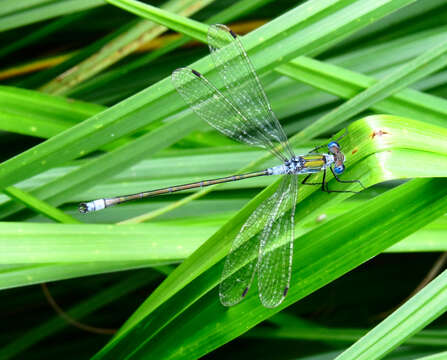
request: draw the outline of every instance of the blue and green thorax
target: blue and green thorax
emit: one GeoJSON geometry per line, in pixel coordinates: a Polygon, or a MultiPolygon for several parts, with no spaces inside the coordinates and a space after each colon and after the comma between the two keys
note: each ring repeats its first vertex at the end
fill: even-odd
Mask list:
{"type": "Polygon", "coordinates": [[[335,162],[335,158],[333,154],[310,154],[306,155],[296,156],[286,161],[282,164],[268,169],[269,175],[295,174],[297,175],[301,174],[314,173],[320,172],[335,162]]]}

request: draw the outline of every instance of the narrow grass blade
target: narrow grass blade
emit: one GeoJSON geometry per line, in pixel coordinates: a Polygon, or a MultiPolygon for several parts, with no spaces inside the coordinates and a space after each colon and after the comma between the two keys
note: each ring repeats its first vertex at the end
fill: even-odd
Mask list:
{"type": "MultiPolygon", "coordinates": [[[[157,37],[168,30],[164,27],[149,21],[140,21],[123,34],[109,42],[97,52],[92,55],[80,63],[69,69],[51,81],[40,88],[42,91],[53,94],[66,94],[71,88],[88,79],[122,59],[133,52],[142,44],[157,37]]],[[[198,7],[196,0],[181,1],[177,0],[170,0],[163,5],[162,9],[188,17],[214,1],[210,0],[201,1],[198,7]]]]}
{"type": "MultiPolygon", "coordinates": [[[[299,81],[301,81],[343,98],[354,98],[367,89],[377,84],[377,80],[371,77],[334,65],[325,63],[305,57],[300,57],[287,64],[282,65],[277,68],[278,72],[299,81]]],[[[447,101],[443,98],[420,92],[413,89],[405,89],[391,95],[385,99],[379,101],[368,105],[374,110],[378,112],[383,112],[413,118],[442,126],[445,124],[445,118],[447,114],[447,101]]]]}
{"type": "MultiPolygon", "coordinates": [[[[130,134],[154,121],[175,113],[184,107],[171,86],[167,78],[155,85],[101,113],[0,165],[0,189],[8,186],[60,164],[88,153],[119,137],[130,134]]],[[[367,24],[366,17],[373,15],[380,18],[412,1],[384,1],[379,4],[358,0],[359,13],[352,13],[352,8],[346,4],[347,8],[311,1],[290,11],[244,37],[244,44],[259,74],[267,72],[275,67],[281,62],[289,61],[300,53],[307,52],[316,47],[334,43],[333,32],[339,32],[338,40],[361,28],[367,24]],[[332,21],[335,16],[339,21],[332,21]],[[320,17],[324,9],[324,16],[320,17]],[[259,42],[260,37],[265,40],[259,42]]],[[[192,65],[207,76],[214,72],[211,68],[208,56],[192,65]]]]}
{"type": "Polygon", "coordinates": [[[0,130],[44,138],[49,138],[75,125],[88,118],[106,109],[102,106],[75,100],[68,100],[65,98],[47,95],[35,91],[5,86],[0,86],[0,130]]]}
{"type": "Polygon", "coordinates": [[[115,38],[120,36],[137,24],[139,20],[135,20],[123,25],[109,34],[76,52],[55,66],[46,69],[16,82],[15,85],[24,88],[38,88],[72,67],[81,62],[96,52],[97,52],[109,42],[115,38]]]}
{"type": "Polygon", "coordinates": [[[360,360],[367,359],[369,360],[380,359],[390,352],[403,342],[442,314],[447,310],[447,269],[434,279],[419,292],[393,313],[344,352],[335,359],[342,360],[353,359],[360,360]]]}
{"type": "MultiPolygon", "coordinates": [[[[103,86],[109,82],[152,62],[162,56],[184,45],[191,40],[187,37],[183,37],[177,40],[174,40],[165,44],[160,48],[127,64],[123,64],[120,68],[111,70],[92,79],[91,80],[68,91],[67,94],[75,96],[81,95],[86,92],[88,93],[93,91],[93,90],[103,86]]],[[[262,6],[272,1],[273,0],[240,0],[235,4],[206,20],[206,24],[221,23],[227,23],[242,15],[246,12],[252,11],[257,8],[262,6]]]]}
{"type": "Polygon", "coordinates": [[[77,224],[81,223],[80,221],[67,214],[60,210],[37,198],[30,194],[19,189],[11,186],[4,189],[3,190],[4,193],[13,199],[23,204],[27,207],[55,221],[68,224],[77,224]]]}
{"type": "MultiPolygon", "coordinates": [[[[69,316],[75,319],[81,319],[119,298],[136,290],[155,280],[157,276],[155,272],[142,271],[130,276],[117,284],[109,287],[100,291],[95,295],[71,308],[66,312],[69,316]]],[[[0,350],[0,357],[3,359],[8,359],[16,356],[33,345],[47,337],[71,325],[66,320],[56,314],[55,316],[46,322],[33,328],[14,341],[11,342],[0,350]]]]}
{"type": "Polygon", "coordinates": [[[22,7],[21,10],[19,7],[15,7],[15,11],[4,15],[5,16],[0,16],[0,32],[31,24],[37,22],[80,11],[104,5],[106,4],[104,0],[70,0],[54,1],[42,0],[40,1],[34,1],[31,7],[27,8],[22,7]]]}
{"type": "Polygon", "coordinates": [[[435,354],[418,358],[417,360],[443,360],[447,358],[447,350],[446,352],[442,352],[435,354]]]}
{"type": "Polygon", "coordinates": [[[201,39],[202,42],[206,42],[206,37],[203,37],[207,30],[207,26],[201,23],[176,14],[172,13],[161,8],[158,8],[154,6],[137,1],[131,0],[105,0],[112,5],[119,7],[134,14],[163,25],[170,29],[180,32],[190,37],[197,39],[201,39]]]}
{"type": "MultiPolygon", "coordinates": [[[[38,41],[43,38],[57,31],[66,26],[70,26],[74,22],[80,20],[85,14],[85,12],[81,12],[73,15],[65,16],[55,20],[47,25],[46,25],[34,32],[4,47],[0,48],[0,58],[2,58],[33,43],[38,41]]],[[[10,4],[14,4],[15,2],[9,2],[10,4]]],[[[3,7],[7,4],[2,4],[3,7]]]]}
{"type": "Polygon", "coordinates": [[[373,104],[383,99],[408,86],[414,82],[444,67],[447,63],[447,39],[446,41],[431,49],[397,70],[391,74],[341,105],[333,111],[319,119],[298,134],[294,136],[293,140],[297,141],[320,135],[324,131],[330,129],[366,109],[373,104]]]}
{"type": "MultiPolygon", "coordinates": [[[[328,344],[339,343],[353,343],[368,333],[368,329],[337,328],[329,327],[323,327],[317,324],[305,322],[304,325],[301,320],[295,318],[295,321],[288,321],[284,325],[282,322],[278,323],[275,318],[279,315],[286,315],[283,313],[279,313],[268,320],[276,325],[274,327],[260,326],[252,329],[243,336],[247,338],[260,339],[302,340],[327,342],[328,344]]],[[[405,345],[414,345],[434,347],[445,347],[446,343],[446,331],[440,330],[422,330],[421,332],[405,340],[405,345]]]]}
{"type": "Polygon", "coordinates": [[[140,262],[134,261],[124,261],[114,262],[110,261],[73,263],[48,263],[9,265],[7,266],[3,265],[0,269],[0,290],[38,284],[45,282],[63,280],[92,275],[108,273],[119,271],[123,271],[141,268],[158,266],[167,264],[164,262],[150,262],[146,260],[140,262]]]}

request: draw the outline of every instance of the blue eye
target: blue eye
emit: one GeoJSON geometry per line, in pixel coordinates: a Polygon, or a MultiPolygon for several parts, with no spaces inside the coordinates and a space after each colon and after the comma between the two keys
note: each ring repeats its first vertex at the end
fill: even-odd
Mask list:
{"type": "Polygon", "coordinates": [[[342,164],[343,165],[335,166],[334,169],[335,174],[339,175],[343,173],[345,169],[345,166],[342,164]]]}
{"type": "Polygon", "coordinates": [[[337,147],[335,148],[340,149],[340,146],[337,142],[333,141],[328,144],[328,148],[329,150],[333,147],[337,147]]]}

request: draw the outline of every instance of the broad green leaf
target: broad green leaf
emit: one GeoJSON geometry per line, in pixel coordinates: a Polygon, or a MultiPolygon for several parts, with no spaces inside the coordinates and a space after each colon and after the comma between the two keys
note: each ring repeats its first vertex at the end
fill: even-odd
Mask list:
{"type": "Polygon", "coordinates": [[[141,263],[142,259],[149,263],[164,262],[169,263],[182,260],[198,248],[205,237],[210,235],[215,228],[208,229],[204,226],[169,225],[168,237],[164,237],[167,226],[152,224],[142,224],[142,226],[128,225],[80,225],[1,222],[0,227],[1,236],[0,243],[2,264],[12,264],[63,263],[103,261],[117,262],[122,261],[133,261],[141,263]],[[183,239],[180,245],[179,239],[183,239]]]}

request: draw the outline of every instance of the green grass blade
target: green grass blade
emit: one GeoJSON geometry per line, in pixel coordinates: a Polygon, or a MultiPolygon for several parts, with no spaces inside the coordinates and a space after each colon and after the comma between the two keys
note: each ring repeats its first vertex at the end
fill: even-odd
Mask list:
{"type": "MultiPolygon", "coordinates": [[[[143,158],[145,158],[149,152],[154,153],[171,145],[182,138],[193,130],[199,129],[201,125],[200,119],[190,116],[190,121],[184,117],[170,121],[166,124],[117,149],[91,160],[75,170],[44,185],[31,192],[32,195],[44,200],[53,205],[59,205],[65,202],[69,194],[83,191],[97,184],[99,173],[103,179],[109,177],[124,170],[143,158]]],[[[5,204],[4,214],[9,214],[22,208],[16,205],[9,206],[5,204]]]]}
{"type": "MultiPolygon", "coordinates": [[[[76,305],[67,311],[67,314],[74,319],[81,319],[117,299],[148,284],[156,278],[156,274],[142,271],[130,276],[126,279],[115,285],[110,286],[100,291],[95,295],[88,299],[76,305]]],[[[61,330],[70,325],[66,320],[56,314],[54,317],[40,325],[30,330],[14,341],[11,342],[0,350],[0,357],[3,359],[8,359],[16,356],[28,348],[45,338],[61,330]]]]}
{"type": "MultiPolygon", "coordinates": [[[[94,90],[104,86],[111,81],[121,77],[152,62],[162,56],[184,45],[191,40],[187,37],[183,37],[166,44],[159,49],[153,51],[127,64],[123,64],[120,68],[111,70],[98,76],[83,84],[77,86],[66,93],[69,95],[78,96],[84,93],[90,93],[94,90]]],[[[212,16],[206,20],[206,24],[221,23],[226,23],[233,20],[247,12],[251,11],[272,1],[273,0],[240,0],[235,4],[212,16]]]]}
{"type": "Polygon", "coordinates": [[[106,0],[111,4],[134,14],[165,26],[170,29],[174,30],[196,39],[201,39],[202,42],[206,42],[206,38],[207,26],[201,23],[182,16],[178,15],[157,7],[137,1],[131,0],[106,0]]]}
{"type": "MultiPolygon", "coordinates": [[[[80,20],[85,14],[85,12],[81,12],[73,15],[65,16],[61,18],[57,19],[34,32],[4,47],[0,48],[0,58],[4,57],[31,44],[40,40],[51,34],[56,32],[64,27],[69,26],[74,22],[80,20]]],[[[14,2],[8,2],[11,4],[15,4],[15,0],[14,2]]]]}
{"type": "MultiPolygon", "coordinates": [[[[378,82],[374,78],[333,65],[317,61],[309,58],[300,57],[287,64],[281,65],[278,69],[279,72],[296,80],[301,81],[343,98],[349,99],[354,97],[378,82]]],[[[406,89],[370,105],[373,110],[417,119],[422,121],[426,121],[441,126],[445,125],[445,117],[447,113],[447,102],[445,99],[417,91],[413,89],[406,89]]]]}
{"type": "Polygon", "coordinates": [[[121,26],[117,29],[113,29],[113,31],[107,35],[101,38],[71,55],[68,59],[55,66],[39,72],[16,82],[14,85],[25,88],[38,88],[72,67],[81,62],[96,52],[97,52],[110,41],[123,34],[139,21],[135,20],[121,26]]]}
{"type": "Polygon", "coordinates": [[[92,275],[149,267],[159,266],[165,264],[164,262],[150,262],[146,260],[140,262],[134,261],[104,262],[62,263],[41,263],[37,264],[13,265],[3,266],[0,270],[0,289],[4,290],[24,286],[39,284],[43,282],[47,282],[74,278],[92,275]]]}
{"type": "Polygon", "coordinates": [[[191,226],[185,228],[184,224],[176,226],[172,225],[144,224],[137,227],[130,225],[85,225],[51,224],[3,222],[0,225],[0,232],[1,264],[69,263],[78,262],[109,261],[113,262],[124,261],[140,262],[144,260],[150,263],[165,262],[169,263],[183,260],[199,247],[205,236],[212,234],[216,227],[212,226],[208,229],[204,226],[198,227],[191,226]],[[184,241],[179,243],[179,233],[184,241]]]}
{"type": "MultiPolygon", "coordinates": [[[[294,256],[294,262],[292,279],[301,279],[297,285],[291,288],[285,302],[275,309],[266,309],[260,305],[256,292],[251,292],[237,307],[225,308],[219,303],[216,287],[219,281],[221,262],[205,271],[193,281],[189,280],[190,290],[185,289],[154,311],[145,312],[143,317],[140,311],[137,323],[135,317],[127,325],[95,358],[100,359],[114,358],[130,353],[134,356],[140,356],[160,358],[181,358],[182,349],[187,348],[191,357],[199,357],[245,332],[253,326],[366,261],[421,226],[425,225],[428,219],[433,219],[443,214],[447,201],[446,181],[441,179],[422,179],[411,181],[376,198],[347,214],[325,224],[299,238],[295,242],[301,250],[294,256]],[[174,338],[172,329],[176,329],[174,338]],[[389,216],[384,218],[385,211],[389,216]]],[[[202,265],[204,252],[213,257],[212,262],[217,261],[216,256],[209,253],[211,243],[225,242],[221,234],[214,236],[192,256],[173,272],[170,277],[180,279],[179,276],[185,268],[200,257],[202,265]]],[[[221,230],[227,232],[231,230],[225,227],[221,230]]],[[[297,213],[299,219],[301,209],[297,213]]],[[[157,290],[152,296],[156,297],[157,290]]]]}
{"type": "Polygon", "coordinates": [[[0,86],[0,130],[44,138],[49,138],[104,110],[104,106],[43,94],[35,91],[5,86],[0,86]]]}
{"type": "Polygon", "coordinates": [[[333,111],[314,122],[300,133],[294,136],[294,140],[307,139],[317,136],[326,131],[356,115],[370,106],[381,100],[410,85],[414,82],[444,67],[447,63],[447,41],[434,47],[400,68],[393,73],[378,82],[341,105],[333,111]]]}
{"type": "MultiPolygon", "coordinates": [[[[82,62],[75,65],[51,81],[40,88],[42,91],[53,94],[65,94],[75,86],[114,64],[133,52],[143,43],[153,39],[168,30],[165,27],[157,25],[149,21],[139,21],[127,31],[108,43],[98,51],[82,62]]],[[[177,0],[170,0],[161,7],[165,10],[180,14],[188,17],[214,1],[214,0],[201,1],[197,7],[196,0],[181,1],[177,0]]]]}
{"type": "Polygon", "coordinates": [[[380,359],[390,352],[403,342],[442,314],[447,310],[447,270],[439,275],[403,305],[349,348],[335,359],[339,360],[354,359],[359,360],[368,359],[380,359]]]}
{"type": "Polygon", "coordinates": [[[55,0],[18,0],[13,2],[9,1],[9,2],[4,1],[0,10],[0,15],[3,16],[7,14],[8,14],[32,8],[36,6],[41,6],[49,3],[57,1],[55,0]]]}
{"type": "MultiPolygon", "coordinates": [[[[246,218],[253,210],[257,204],[268,196],[274,189],[274,185],[268,188],[246,206],[179,267],[173,273],[152,295],[134,315],[123,328],[120,334],[124,336],[123,349],[129,344],[129,330],[139,323],[142,319],[150,314],[157,319],[161,316],[150,330],[153,335],[158,331],[165,326],[171,326],[170,322],[184,311],[188,312],[187,308],[195,301],[205,293],[207,298],[215,311],[224,312],[224,310],[219,310],[218,299],[215,291],[208,292],[210,289],[215,287],[219,282],[220,265],[215,263],[222,260],[229,249],[231,237],[235,235],[237,231],[246,218]],[[192,286],[193,291],[189,294],[187,298],[183,298],[184,291],[188,292],[186,285],[192,286]],[[163,311],[168,311],[164,305],[168,306],[171,315],[161,315],[163,311]]],[[[399,132],[404,131],[412,132],[410,122],[406,121],[407,129],[401,129],[398,119],[394,119],[394,125],[398,127],[393,128],[393,122],[392,117],[370,117],[364,122],[360,121],[355,123],[349,133],[349,137],[344,139],[349,145],[342,144],[346,154],[355,153],[354,159],[348,160],[347,169],[352,168],[355,162],[361,159],[365,159],[346,175],[352,178],[361,179],[364,184],[369,184],[388,179],[392,174],[391,168],[382,162],[390,158],[395,151],[391,152],[386,151],[392,143],[398,148],[401,145],[382,139],[371,135],[376,129],[385,129],[392,135],[395,140],[401,139],[399,132]],[[375,146],[379,147],[381,152],[374,156],[368,156],[372,148],[368,149],[371,145],[371,138],[376,140],[375,146]],[[351,142],[354,138],[356,142],[351,142]]],[[[427,217],[424,211],[432,211],[423,207],[418,208],[420,201],[414,201],[412,196],[417,197],[418,186],[424,187],[425,191],[433,190],[432,186],[430,182],[412,182],[407,185],[400,187],[381,196],[381,200],[374,199],[368,202],[373,208],[383,206],[387,206],[383,199],[394,199],[394,192],[400,193],[397,200],[401,207],[397,213],[391,212],[395,217],[387,218],[381,225],[388,226],[387,222],[396,219],[394,224],[395,232],[386,232],[386,237],[385,234],[372,236],[378,241],[361,245],[362,248],[379,246],[376,251],[382,251],[408,234],[403,231],[397,231],[397,229],[401,230],[401,220],[399,211],[402,211],[402,216],[407,210],[412,212],[412,221],[416,215],[421,222],[417,226],[417,221],[410,223],[415,226],[414,230],[425,225],[427,217]],[[412,186],[416,186],[413,190],[412,195],[407,198],[403,195],[412,186]],[[390,242],[382,248],[378,245],[380,242],[377,237],[390,242]]],[[[316,209],[320,211],[331,203],[338,202],[347,194],[340,195],[329,199],[320,192],[313,192],[310,196],[308,188],[301,188],[300,205],[297,209],[296,218],[302,220],[313,215],[316,209]]],[[[325,235],[323,235],[324,229],[331,221],[311,231],[296,239],[297,246],[302,249],[304,244],[315,244],[318,248],[325,249],[324,254],[327,254],[327,249],[333,248],[329,244],[323,245],[316,245],[325,235]],[[318,231],[318,235],[314,232],[318,231]]],[[[352,229],[348,230],[349,226],[355,226],[354,224],[347,225],[342,227],[342,232],[349,231],[351,235],[365,232],[364,237],[367,233],[371,236],[370,231],[380,231],[377,226],[369,226],[364,223],[356,223],[356,231],[352,229]]],[[[218,338],[224,342],[229,340],[222,340],[221,335],[227,339],[232,338],[247,330],[250,326],[246,324],[242,325],[239,321],[239,332],[233,332],[229,329],[236,324],[228,325],[230,328],[220,328],[218,338]]],[[[320,259],[323,254],[304,255],[301,251],[294,257],[294,265],[301,270],[306,262],[305,258],[312,259],[320,259]]],[[[249,303],[246,298],[237,308],[241,309],[242,313],[247,312],[246,306],[253,308],[253,307],[262,308],[258,303],[256,294],[252,295],[249,303]]],[[[371,213],[367,204],[354,210],[362,214],[360,218],[365,217],[365,222],[371,221],[371,223],[378,224],[375,220],[371,219],[367,220],[367,215],[371,213]]],[[[359,255],[365,255],[368,260],[370,256],[358,251],[360,244],[356,243],[352,245],[356,256],[352,255],[352,262],[360,261],[359,255]]],[[[345,264],[342,258],[344,258],[343,254],[348,254],[343,252],[338,253],[338,247],[335,247],[336,250],[333,255],[335,260],[345,264]]],[[[443,147],[444,157],[447,150],[445,143],[442,139],[443,135],[439,135],[439,139],[435,148],[443,147]]],[[[358,219],[357,214],[352,216],[353,210],[350,213],[336,218],[332,221],[344,221],[343,218],[349,216],[358,219]]],[[[433,137],[428,133],[422,134],[428,129],[426,125],[423,125],[423,129],[419,134],[425,137],[429,138],[433,141],[433,137]]],[[[424,146],[421,138],[417,140],[414,138],[411,146],[424,146]]],[[[261,312],[267,317],[274,313],[264,308],[261,312]]],[[[333,238],[334,232],[328,230],[327,234],[329,242],[333,238]]],[[[436,204],[435,208],[440,212],[432,218],[442,215],[442,210],[436,204]]],[[[404,148],[408,148],[408,136],[402,143],[404,148]]],[[[292,297],[286,302],[289,304],[299,299],[292,297]]],[[[294,278],[303,279],[303,274],[294,274],[294,278]]],[[[442,183],[437,183],[435,192],[442,188],[442,183]]],[[[115,345],[120,346],[118,340],[105,351],[105,353],[115,345]]],[[[332,278],[334,271],[327,271],[327,276],[332,278]]],[[[436,130],[433,126],[433,135],[440,131],[445,131],[441,129],[436,130]]],[[[332,269],[335,264],[328,262],[326,265],[332,269]]],[[[377,216],[383,216],[383,210],[378,210],[377,216]]],[[[312,268],[313,274],[322,271],[312,268]]],[[[428,143],[425,150],[430,151],[431,147],[428,143]]],[[[296,291],[301,291],[304,286],[297,287],[296,291]]],[[[150,341],[146,334],[144,341],[150,341]]],[[[242,315],[236,310],[237,315],[235,318],[242,315]]],[[[425,200],[433,201],[433,193],[431,198],[425,200]]],[[[257,316],[255,322],[261,321],[257,316]]],[[[333,182],[329,182],[331,188],[333,182]]],[[[440,207],[443,200],[440,200],[440,207]]],[[[319,279],[316,283],[323,280],[319,279]]],[[[408,162],[402,164],[405,166],[408,162]]],[[[273,311],[278,311],[281,309],[277,309],[273,311]]],[[[405,226],[405,230],[409,229],[405,226]]],[[[222,319],[216,321],[220,322],[222,319]]]]}
{"type": "Polygon", "coordinates": [[[10,186],[2,190],[4,193],[13,199],[25,205],[26,207],[38,212],[51,219],[58,222],[69,224],[79,224],[80,221],[58,209],[39,199],[28,193],[23,191],[18,188],[10,186]]]}
{"type": "MultiPolygon", "coordinates": [[[[88,153],[119,137],[124,136],[154,121],[165,117],[185,107],[166,78],[160,82],[107,110],[0,165],[0,189],[8,186],[60,164],[88,153]]],[[[347,8],[327,6],[323,15],[322,3],[317,2],[312,9],[312,1],[290,11],[244,37],[243,41],[258,73],[262,74],[276,67],[279,62],[285,62],[295,58],[298,54],[333,42],[332,35],[334,31],[345,36],[366,25],[366,14],[373,14],[377,19],[391,12],[412,1],[388,1],[372,6],[370,2],[356,1],[356,4],[366,4],[360,14],[354,14],[347,10],[349,4],[344,4],[347,8]],[[263,42],[259,43],[259,38],[264,38],[263,42]],[[334,17],[340,21],[333,22],[334,17]]],[[[207,76],[215,72],[210,65],[209,58],[206,57],[192,65],[207,76]]]]}
{"type": "MultiPolygon", "coordinates": [[[[268,339],[321,341],[330,344],[334,342],[339,343],[353,343],[368,333],[367,329],[338,328],[328,327],[323,327],[317,324],[305,322],[292,316],[283,313],[279,313],[268,320],[273,323],[275,327],[260,326],[256,327],[244,334],[244,337],[256,339],[268,339]],[[279,317],[287,317],[286,321],[276,319],[279,317]]],[[[415,345],[435,347],[445,347],[446,343],[446,332],[441,330],[424,330],[405,340],[405,345],[415,345]]]]}
{"type": "Polygon", "coordinates": [[[447,358],[447,350],[446,352],[442,352],[435,354],[418,358],[417,360],[443,360],[447,358]]]}
{"type": "Polygon", "coordinates": [[[18,7],[15,8],[16,11],[0,16],[0,32],[31,24],[37,22],[80,11],[104,5],[106,4],[104,0],[73,0],[51,1],[34,1],[35,5],[27,9],[22,6],[22,8],[18,7]]]}

